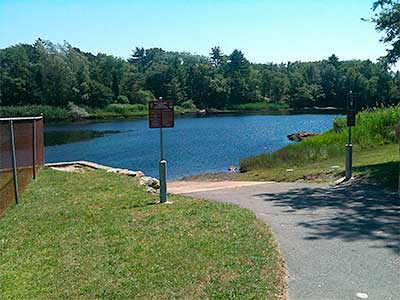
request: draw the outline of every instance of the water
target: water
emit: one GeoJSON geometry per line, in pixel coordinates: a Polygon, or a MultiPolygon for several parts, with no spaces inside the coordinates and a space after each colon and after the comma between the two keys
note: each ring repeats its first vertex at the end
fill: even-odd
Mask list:
{"type": "MultiPolygon", "coordinates": [[[[224,172],[231,166],[238,166],[241,159],[266,152],[270,153],[290,143],[286,135],[300,131],[322,132],[331,128],[333,119],[338,115],[289,115],[265,116],[244,115],[240,116],[228,116],[177,118],[173,129],[164,129],[165,157],[168,162],[168,175],[170,179],[196,174],[210,172],[224,172]]],[[[158,176],[159,147],[159,129],[148,129],[148,120],[137,120],[133,121],[122,121],[95,123],[59,125],[46,126],[45,131],[46,146],[45,151],[45,158],[46,162],[85,160],[110,166],[135,170],[142,170],[146,175],[158,176]],[[64,134],[67,140],[75,142],[58,145],[64,134]],[[70,138],[76,134],[85,138],[70,138]],[[57,135],[57,144],[51,141],[57,135]]]]}

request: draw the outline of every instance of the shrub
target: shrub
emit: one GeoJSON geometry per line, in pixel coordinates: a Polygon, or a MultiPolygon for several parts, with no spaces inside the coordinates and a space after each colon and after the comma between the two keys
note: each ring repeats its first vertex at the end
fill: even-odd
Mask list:
{"type": "Polygon", "coordinates": [[[127,96],[123,95],[119,95],[117,98],[117,102],[123,104],[129,104],[129,100],[127,96]]]}
{"type": "Polygon", "coordinates": [[[71,117],[75,120],[79,120],[84,119],[89,117],[89,115],[87,111],[84,108],[80,107],[72,102],[69,102],[68,105],[69,112],[71,117]]]}
{"type": "Polygon", "coordinates": [[[188,109],[196,109],[196,105],[195,105],[193,100],[190,99],[185,101],[181,104],[181,107],[188,109]]]}
{"type": "Polygon", "coordinates": [[[341,132],[346,128],[347,124],[346,118],[342,117],[338,117],[340,118],[336,118],[333,122],[333,131],[336,132],[341,132]]]}
{"type": "Polygon", "coordinates": [[[135,97],[133,102],[135,103],[146,104],[150,101],[154,100],[155,98],[151,91],[145,90],[139,90],[139,91],[135,93],[135,97]]]}

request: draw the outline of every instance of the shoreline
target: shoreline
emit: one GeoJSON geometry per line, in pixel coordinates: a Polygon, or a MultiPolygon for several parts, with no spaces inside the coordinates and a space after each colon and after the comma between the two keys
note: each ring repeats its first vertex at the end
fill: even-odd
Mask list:
{"type": "MultiPolygon", "coordinates": [[[[175,111],[175,118],[196,117],[209,117],[233,115],[290,115],[313,114],[344,114],[345,110],[341,108],[326,107],[309,107],[300,109],[294,108],[275,108],[259,110],[247,110],[229,109],[222,110],[216,109],[211,109],[207,110],[207,113],[200,113],[200,111],[186,112],[175,111]]],[[[50,125],[59,124],[87,123],[120,121],[139,120],[144,120],[148,119],[148,114],[114,114],[116,115],[104,116],[89,115],[89,117],[75,120],[61,119],[51,119],[46,122],[46,117],[44,117],[45,123],[50,125]]]]}

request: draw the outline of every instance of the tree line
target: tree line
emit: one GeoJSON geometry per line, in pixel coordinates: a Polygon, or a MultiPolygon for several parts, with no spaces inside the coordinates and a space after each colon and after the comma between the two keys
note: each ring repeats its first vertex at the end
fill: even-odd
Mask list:
{"type": "Polygon", "coordinates": [[[400,102],[400,73],[389,71],[383,62],[374,63],[369,60],[357,60],[341,61],[335,54],[324,60],[313,62],[297,62],[257,64],[249,62],[241,50],[235,50],[230,54],[224,54],[219,46],[212,48],[209,56],[194,55],[186,52],[172,52],[157,48],[146,49],[137,47],[128,60],[101,53],[96,55],[82,51],[66,42],[62,45],[39,39],[33,44],[18,44],[0,50],[0,106],[15,106],[39,104],[63,107],[71,102],[77,105],[100,108],[112,103],[144,103],[159,97],[174,100],[179,105],[195,105],[200,108],[234,108],[241,104],[261,102],[276,104],[286,104],[297,109],[311,106],[345,108],[347,95],[350,89],[359,96],[359,107],[396,104],[400,102]]]}

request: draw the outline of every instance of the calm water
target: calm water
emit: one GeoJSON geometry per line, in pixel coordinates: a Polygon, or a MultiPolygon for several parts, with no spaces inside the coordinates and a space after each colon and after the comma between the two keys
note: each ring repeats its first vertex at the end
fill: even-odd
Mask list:
{"type": "MultiPolygon", "coordinates": [[[[255,116],[224,116],[195,118],[178,118],[175,122],[175,129],[164,129],[165,145],[165,157],[168,162],[168,175],[170,179],[201,173],[226,171],[230,165],[239,166],[240,159],[257,154],[274,151],[290,143],[286,135],[300,131],[322,132],[331,128],[332,121],[338,115],[299,115],[255,116]]],[[[137,121],[124,121],[46,126],[45,131],[46,146],[45,151],[45,158],[46,162],[86,160],[110,166],[135,170],[142,170],[146,175],[158,176],[159,145],[159,129],[149,129],[147,119],[137,121]],[[60,139],[71,142],[60,145],[60,139]],[[81,139],[75,135],[85,137],[81,139]]]]}

